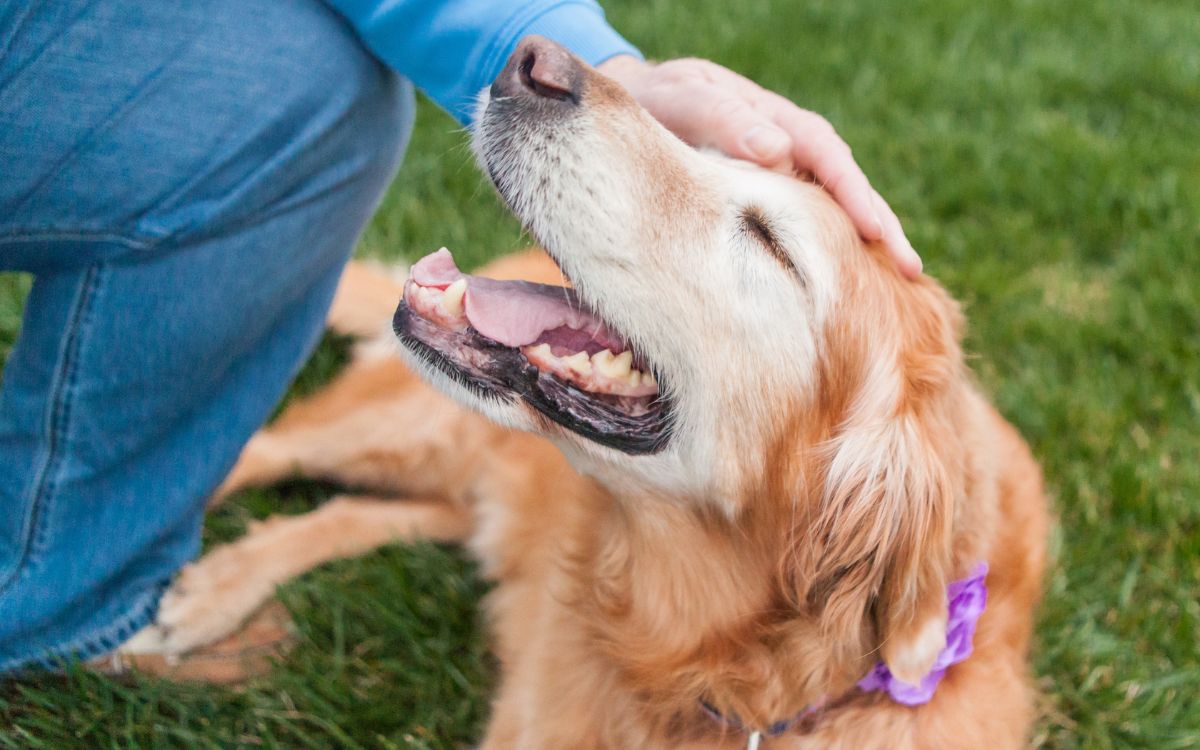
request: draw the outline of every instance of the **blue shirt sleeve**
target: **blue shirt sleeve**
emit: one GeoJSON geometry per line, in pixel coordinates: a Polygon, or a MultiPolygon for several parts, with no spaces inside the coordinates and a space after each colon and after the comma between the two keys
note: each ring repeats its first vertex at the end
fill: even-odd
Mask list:
{"type": "Polygon", "coordinates": [[[326,0],[349,21],[369,48],[384,62],[406,76],[464,125],[472,120],[477,93],[494,79],[522,36],[536,33],[559,42],[592,66],[618,54],[641,55],[638,51],[605,22],[603,12],[595,0],[326,0]]]}

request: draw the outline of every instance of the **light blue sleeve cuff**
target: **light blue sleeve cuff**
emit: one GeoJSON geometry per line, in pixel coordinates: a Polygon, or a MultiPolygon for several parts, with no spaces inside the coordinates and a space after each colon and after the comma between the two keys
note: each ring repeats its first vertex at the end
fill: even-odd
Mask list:
{"type": "MultiPolygon", "coordinates": [[[[476,94],[494,80],[521,39],[528,35],[535,34],[543,36],[561,44],[590,65],[595,66],[617,55],[629,55],[642,59],[641,52],[606,23],[601,6],[590,0],[570,0],[546,6],[534,6],[531,14],[519,14],[510,20],[494,39],[471,76],[473,82],[472,95],[476,94]]],[[[462,123],[468,124],[475,113],[473,100],[461,106],[447,106],[448,110],[462,123]]]]}
{"type": "Polygon", "coordinates": [[[473,115],[478,93],[492,82],[522,37],[537,33],[560,43],[593,66],[621,53],[640,57],[640,53],[607,24],[597,0],[327,0],[357,31],[367,46],[383,61],[406,76],[461,122],[467,125],[473,115]]]}

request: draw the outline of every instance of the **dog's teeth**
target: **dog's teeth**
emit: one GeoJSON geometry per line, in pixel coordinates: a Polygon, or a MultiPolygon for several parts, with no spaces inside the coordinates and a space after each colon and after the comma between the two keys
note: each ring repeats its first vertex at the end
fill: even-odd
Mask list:
{"type": "Polygon", "coordinates": [[[602,375],[612,377],[614,369],[613,360],[614,358],[610,350],[602,349],[591,357],[592,364],[596,371],[602,375]]]}
{"type": "Polygon", "coordinates": [[[467,283],[466,279],[460,278],[445,289],[442,298],[442,305],[444,310],[452,316],[457,316],[462,314],[464,309],[463,304],[464,295],[467,288],[467,283]]]}
{"type": "Polygon", "coordinates": [[[613,358],[613,363],[619,376],[626,376],[631,370],[632,360],[633,356],[631,350],[625,350],[613,358]]]}
{"type": "Polygon", "coordinates": [[[587,353],[583,351],[581,351],[568,357],[564,358],[564,362],[574,371],[580,374],[587,375],[592,373],[592,363],[587,353]]]}
{"type": "Polygon", "coordinates": [[[601,374],[609,378],[622,380],[626,379],[631,370],[632,352],[626,351],[614,356],[609,350],[605,349],[592,356],[593,367],[601,374]]]}
{"type": "Polygon", "coordinates": [[[639,386],[642,380],[642,373],[636,369],[631,371],[627,377],[627,381],[630,386],[635,388],[639,386]]]}
{"type": "Polygon", "coordinates": [[[553,359],[553,356],[550,345],[546,343],[542,343],[528,348],[527,354],[545,360],[553,359]]]}
{"type": "Polygon", "coordinates": [[[653,386],[657,389],[658,384],[652,372],[647,371],[642,374],[641,381],[643,385],[653,386]]]}

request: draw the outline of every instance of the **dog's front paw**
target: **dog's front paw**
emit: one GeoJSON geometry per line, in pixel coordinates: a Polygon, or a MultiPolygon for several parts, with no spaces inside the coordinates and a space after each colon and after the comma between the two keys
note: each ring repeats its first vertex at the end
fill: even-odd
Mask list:
{"type": "Polygon", "coordinates": [[[274,586],[269,577],[259,575],[234,545],[215,551],[183,569],[163,597],[154,623],[135,634],[121,649],[133,653],[156,653],[168,655],[179,655],[215,642],[231,634],[273,594],[274,586]]]}

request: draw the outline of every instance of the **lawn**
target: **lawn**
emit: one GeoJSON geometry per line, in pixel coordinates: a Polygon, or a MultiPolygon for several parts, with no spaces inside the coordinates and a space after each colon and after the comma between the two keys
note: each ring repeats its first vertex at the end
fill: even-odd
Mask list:
{"type": "MultiPolygon", "coordinates": [[[[1033,659],[1044,698],[1033,744],[1045,748],[1200,748],[1200,143],[1200,11],[1193,0],[933,1],[839,0],[721,1],[609,0],[613,24],[654,57],[698,55],[723,63],[830,117],[903,220],[929,271],[966,304],[974,369],[1003,412],[1023,431],[1044,467],[1059,519],[1033,659]]],[[[239,690],[177,685],[145,679],[114,681],[81,672],[0,686],[0,748],[193,747],[450,748],[479,737],[492,675],[475,603],[484,589],[459,551],[428,546],[388,548],[366,558],[328,566],[282,588],[280,595],[299,623],[303,643],[272,675],[239,690]]],[[[525,242],[472,165],[461,130],[424,102],[408,160],[358,249],[362,256],[408,259],[444,244],[474,263],[525,242]]],[[[239,497],[212,517],[205,533],[209,544],[237,535],[249,518],[309,508],[334,490],[298,484],[239,497]]],[[[0,359],[12,346],[28,279],[0,276],[0,359]]],[[[326,341],[295,387],[302,391],[324,381],[340,362],[339,342],[326,341]]]]}

